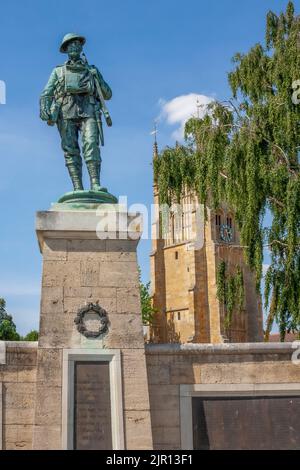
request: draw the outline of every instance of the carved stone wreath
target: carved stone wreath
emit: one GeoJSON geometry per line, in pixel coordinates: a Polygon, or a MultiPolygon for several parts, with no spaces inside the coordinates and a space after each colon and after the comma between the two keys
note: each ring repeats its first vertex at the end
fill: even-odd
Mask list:
{"type": "Polygon", "coordinates": [[[77,330],[83,335],[88,338],[95,338],[106,332],[108,329],[108,325],[109,321],[107,316],[107,312],[100,306],[97,304],[90,303],[77,311],[77,315],[74,321],[77,326],[77,330]],[[85,316],[89,314],[93,314],[98,316],[99,322],[99,328],[96,330],[91,330],[87,328],[85,320],[85,316]]]}

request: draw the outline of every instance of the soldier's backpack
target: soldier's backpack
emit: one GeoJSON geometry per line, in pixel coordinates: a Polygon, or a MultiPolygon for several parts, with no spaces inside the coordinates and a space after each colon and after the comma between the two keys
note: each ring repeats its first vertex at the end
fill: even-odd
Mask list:
{"type": "Polygon", "coordinates": [[[65,94],[93,94],[94,88],[94,83],[93,76],[88,67],[84,65],[80,64],[73,65],[64,65],[65,90],[65,94]]]}

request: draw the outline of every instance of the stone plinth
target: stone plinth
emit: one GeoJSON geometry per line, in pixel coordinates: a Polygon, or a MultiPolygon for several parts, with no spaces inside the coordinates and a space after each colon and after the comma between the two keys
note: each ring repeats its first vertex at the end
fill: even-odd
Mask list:
{"type": "MultiPolygon", "coordinates": [[[[116,205],[112,207],[101,205],[102,213],[95,210],[53,210],[37,213],[36,228],[40,249],[43,256],[43,266],[39,340],[37,360],[37,376],[33,447],[37,449],[50,449],[73,448],[71,442],[74,399],[72,389],[74,381],[71,357],[81,360],[111,361],[112,426],[114,448],[137,449],[152,449],[152,442],[148,388],[140,300],[136,250],[141,231],[141,222],[116,205]],[[79,331],[78,324],[74,322],[79,310],[90,304],[98,305],[107,312],[108,328],[97,337],[87,337],[79,331]]],[[[87,329],[92,328],[93,322],[85,324],[87,329]]]]}

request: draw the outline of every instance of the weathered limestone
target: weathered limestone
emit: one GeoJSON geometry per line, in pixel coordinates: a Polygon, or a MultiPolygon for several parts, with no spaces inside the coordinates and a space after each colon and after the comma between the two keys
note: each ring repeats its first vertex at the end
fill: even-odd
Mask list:
{"type": "Polygon", "coordinates": [[[4,353],[5,363],[0,365],[0,449],[11,450],[26,450],[32,448],[32,441],[34,417],[35,392],[36,372],[36,357],[37,343],[17,342],[1,342],[1,348],[4,353]]]}
{"type": "Polygon", "coordinates": [[[147,344],[146,349],[146,354],[150,399],[154,449],[164,450],[177,449],[189,449],[188,445],[192,445],[192,437],[186,439],[187,433],[192,434],[192,416],[186,416],[183,407],[184,401],[189,401],[193,395],[193,390],[205,390],[205,396],[215,396],[216,392],[223,396],[234,396],[247,393],[251,396],[273,396],[300,395],[300,367],[292,362],[292,355],[295,349],[290,343],[244,343],[242,344],[183,344],[147,344]],[[187,395],[186,389],[190,390],[187,395]]]}
{"type": "MultiPolygon", "coordinates": [[[[150,257],[151,263],[151,279],[153,302],[158,311],[154,323],[150,329],[151,341],[159,343],[223,343],[228,341],[234,343],[256,341],[263,341],[262,311],[260,297],[256,292],[254,276],[247,265],[244,256],[233,214],[229,210],[224,203],[219,211],[220,220],[224,225],[229,216],[233,229],[233,237],[230,243],[224,243],[220,238],[220,226],[216,226],[216,212],[207,207],[207,221],[201,215],[201,210],[195,195],[182,194],[182,204],[183,212],[182,221],[177,228],[175,221],[170,217],[169,227],[164,239],[162,235],[162,220],[157,217],[152,226],[152,252],[150,257]],[[242,312],[234,311],[229,329],[225,325],[224,319],[225,315],[224,307],[217,298],[217,274],[218,266],[221,261],[225,261],[229,272],[235,272],[236,266],[240,266],[243,273],[245,291],[244,308],[242,312]],[[189,207],[194,206],[190,216],[190,226],[187,222],[189,207]]],[[[153,188],[155,206],[159,207],[159,194],[156,184],[153,188]]]]}
{"type": "MultiPolygon", "coordinates": [[[[191,427],[192,419],[184,414],[182,405],[193,393],[202,390],[206,397],[216,395],[234,396],[245,393],[256,396],[263,395],[275,396],[300,395],[300,367],[291,360],[296,347],[290,343],[245,343],[241,344],[196,344],[174,345],[170,344],[146,345],[146,349],[141,352],[139,348],[125,348],[121,350],[121,370],[124,405],[125,445],[127,449],[140,449],[152,446],[150,438],[144,435],[145,424],[149,419],[148,383],[149,391],[153,445],[155,449],[169,450],[186,449],[187,428],[191,427]],[[148,385],[144,375],[144,362],[146,358],[148,385]]],[[[62,377],[61,366],[63,348],[50,347],[46,348],[37,347],[37,343],[21,343],[2,342],[6,350],[6,364],[0,364],[0,397],[2,389],[2,414],[0,406],[0,436],[2,430],[2,449],[31,449],[34,428],[34,447],[56,449],[61,448],[61,408],[56,406],[56,402],[61,400],[62,377]]]]}
{"type": "MultiPolygon", "coordinates": [[[[67,389],[74,381],[70,357],[74,356],[73,361],[100,356],[114,364],[110,371],[112,376],[111,386],[113,409],[113,443],[117,442],[115,432],[122,430],[121,444],[114,448],[171,450],[192,448],[192,430],[191,401],[193,396],[238,396],[247,394],[253,396],[288,396],[300,395],[300,366],[291,360],[296,345],[271,343],[215,344],[161,344],[144,346],[141,317],[136,255],[139,227],[131,228],[134,239],[127,234],[125,239],[99,239],[96,232],[99,219],[95,212],[48,212],[38,214],[37,229],[40,247],[43,255],[43,270],[39,344],[26,342],[0,342],[0,432],[0,449],[67,449],[70,436],[65,430],[72,408],[67,389]],[[87,304],[96,302],[108,312],[109,330],[96,339],[83,337],[78,331],[74,319],[79,309],[87,304]]],[[[212,244],[210,255],[201,250],[193,255],[185,251],[185,247],[177,248],[180,257],[186,254],[187,266],[191,269],[188,299],[191,316],[185,323],[190,326],[189,320],[195,323],[196,341],[205,341],[205,331],[211,335],[210,327],[218,334],[222,333],[218,314],[215,327],[205,314],[200,319],[195,313],[199,305],[205,310],[208,300],[205,286],[212,290],[211,303],[215,286],[214,276],[216,259],[226,257],[222,247],[212,244]],[[200,287],[194,285],[196,279],[200,287]]],[[[254,335],[258,328],[257,317],[247,323],[248,332],[254,335]]],[[[112,235],[112,230],[98,231],[100,237],[112,235]]],[[[175,260],[173,248],[169,248],[170,266],[175,260]]],[[[252,293],[248,291],[246,302],[252,302],[252,293]]],[[[166,280],[175,288],[174,278],[166,280]]],[[[168,299],[177,307],[176,300],[168,299]]],[[[124,228],[118,232],[125,236],[124,228]]],[[[123,214],[123,222],[129,215],[123,214]]],[[[242,254],[237,252],[235,260],[242,254]]],[[[163,273],[162,285],[166,281],[163,273]]]]}
{"type": "Polygon", "coordinates": [[[62,427],[63,361],[63,350],[89,351],[120,350],[124,412],[125,449],[152,449],[152,439],[149,398],[140,303],[136,249],[140,234],[140,221],[134,224],[133,217],[118,208],[118,228],[115,233],[109,226],[103,228],[104,215],[92,210],[59,212],[55,211],[41,212],[37,214],[37,233],[40,247],[43,257],[43,265],[39,344],[37,358],[37,373],[33,447],[37,449],[61,449],[63,440],[62,427]],[[108,331],[96,338],[87,338],[78,331],[74,320],[79,309],[90,303],[98,304],[107,311],[109,323],[108,331]],[[129,224],[129,232],[125,232],[129,224]]]}

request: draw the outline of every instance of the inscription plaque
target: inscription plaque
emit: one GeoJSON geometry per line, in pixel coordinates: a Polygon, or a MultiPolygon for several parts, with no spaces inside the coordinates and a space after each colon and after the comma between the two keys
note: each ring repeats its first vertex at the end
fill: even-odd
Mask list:
{"type": "Polygon", "coordinates": [[[193,409],[193,427],[194,449],[199,450],[294,450],[300,448],[300,396],[294,396],[283,397],[279,396],[267,396],[265,397],[236,397],[202,398],[198,397],[192,399],[193,409]]]}
{"type": "Polygon", "coordinates": [[[111,406],[110,393],[109,362],[93,362],[83,361],[75,363],[74,392],[74,449],[85,450],[112,450],[111,406]]]}

